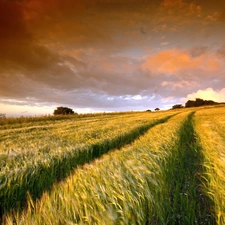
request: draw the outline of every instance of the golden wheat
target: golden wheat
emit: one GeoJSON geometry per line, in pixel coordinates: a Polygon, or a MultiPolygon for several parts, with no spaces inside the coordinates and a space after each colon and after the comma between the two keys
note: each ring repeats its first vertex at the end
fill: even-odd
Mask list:
{"type": "Polygon", "coordinates": [[[164,206],[162,205],[168,197],[168,185],[165,181],[165,175],[164,171],[168,158],[176,154],[176,145],[179,140],[178,132],[188,114],[189,113],[185,112],[174,117],[164,124],[160,124],[150,129],[148,133],[137,140],[133,144],[122,149],[114,151],[91,164],[88,164],[83,167],[78,169],[66,180],[59,184],[55,185],[51,193],[45,193],[40,200],[36,204],[31,200],[28,208],[20,215],[11,215],[5,217],[5,224],[11,224],[16,221],[17,224],[91,224],[99,224],[103,225],[118,224],[145,224],[148,220],[151,225],[159,220],[164,220],[164,206]]]}
{"type": "Polygon", "coordinates": [[[225,225],[225,137],[224,133],[225,127],[225,111],[224,106],[220,108],[202,109],[196,113],[195,126],[196,130],[203,153],[204,158],[205,178],[205,190],[207,194],[212,200],[215,206],[215,212],[216,220],[218,225],[225,225]]]}

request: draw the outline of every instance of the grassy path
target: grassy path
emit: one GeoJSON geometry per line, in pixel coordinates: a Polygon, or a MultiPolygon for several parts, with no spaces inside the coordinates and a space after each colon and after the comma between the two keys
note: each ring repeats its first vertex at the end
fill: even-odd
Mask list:
{"type": "Polygon", "coordinates": [[[171,161],[172,166],[170,166],[171,170],[169,172],[167,177],[170,188],[170,207],[166,206],[169,211],[165,223],[170,225],[183,224],[190,225],[194,224],[211,225],[216,224],[212,212],[211,208],[212,204],[208,197],[203,194],[202,188],[202,184],[201,175],[203,171],[202,163],[203,157],[201,151],[196,141],[196,138],[193,123],[194,111],[188,117],[180,131],[180,141],[178,147],[177,155],[171,161]]]}

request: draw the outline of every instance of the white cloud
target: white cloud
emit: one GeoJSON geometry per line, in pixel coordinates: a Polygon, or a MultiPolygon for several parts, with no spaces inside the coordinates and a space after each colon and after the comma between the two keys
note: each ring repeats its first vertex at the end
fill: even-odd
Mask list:
{"type": "Polygon", "coordinates": [[[225,102],[225,88],[222,89],[217,91],[213,90],[210,86],[210,88],[208,88],[204,90],[199,90],[196,92],[189,94],[185,100],[184,98],[185,102],[187,100],[195,100],[196,98],[200,98],[206,100],[212,100],[216,102],[225,102]]]}

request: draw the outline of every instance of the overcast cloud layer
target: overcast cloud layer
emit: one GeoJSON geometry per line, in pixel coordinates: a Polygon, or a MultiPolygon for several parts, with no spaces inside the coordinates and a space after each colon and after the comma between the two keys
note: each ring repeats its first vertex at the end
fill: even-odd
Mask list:
{"type": "Polygon", "coordinates": [[[141,110],[159,108],[166,109],[177,103],[183,103],[188,99],[193,99],[197,97],[219,101],[225,101],[225,1],[222,0],[117,0],[0,0],[0,105],[2,113],[19,115],[32,113],[39,114],[52,113],[54,108],[61,105],[70,107],[79,112],[141,110]]]}

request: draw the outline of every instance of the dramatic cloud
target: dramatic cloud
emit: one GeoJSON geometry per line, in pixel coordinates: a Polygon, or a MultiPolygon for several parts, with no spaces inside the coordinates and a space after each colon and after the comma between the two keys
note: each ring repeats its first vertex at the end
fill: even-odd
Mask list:
{"type": "Polygon", "coordinates": [[[41,114],[47,113],[55,107],[61,105],[67,105],[80,112],[89,111],[111,111],[142,110],[155,107],[168,108],[189,94],[195,93],[199,90],[207,90],[208,86],[215,90],[222,90],[225,82],[224,70],[225,44],[224,15],[225,5],[224,1],[200,0],[155,0],[151,1],[141,0],[130,0],[126,1],[118,0],[48,0],[44,1],[36,0],[1,0],[0,5],[0,80],[0,102],[1,112],[9,114],[15,109],[19,115],[24,112],[37,114],[39,108],[41,114]],[[26,110],[22,110],[23,105],[26,110]]]}

